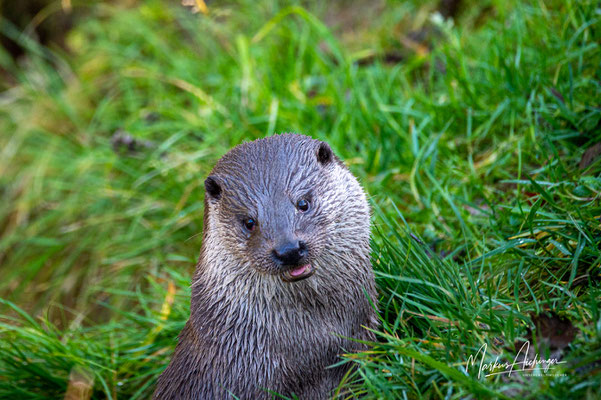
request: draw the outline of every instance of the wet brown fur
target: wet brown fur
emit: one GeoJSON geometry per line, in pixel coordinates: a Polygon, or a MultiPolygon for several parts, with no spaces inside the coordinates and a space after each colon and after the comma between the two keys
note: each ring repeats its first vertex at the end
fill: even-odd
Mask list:
{"type": "Polygon", "coordinates": [[[191,316],[180,336],[172,361],[159,379],[154,399],[274,399],[272,392],[312,400],[329,398],[349,368],[348,364],[327,368],[340,361],[340,353],[365,349],[364,345],[348,339],[373,339],[367,328],[377,326],[376,312],[370,303],[377,300],[374,279],[369,257],[369,207],[364,192],[357,181],[325,143],[300,135],[284,134],[236,146],[218,162],[206,183],[203,243],[192,285],[191,316]],[[286,283],[280,278],[281,268],[272,261],[271,248],[285,234],[308,242],[308,258],[316,270],[313,276],[298,282],[286,283]],[[311,198],[311,210],[304,215],[295,209],[295,201],[301,197],[311,198]],[[257,220],[257,228],[251,232],[245,231],[241,221],[249,215],[257,220]]]}

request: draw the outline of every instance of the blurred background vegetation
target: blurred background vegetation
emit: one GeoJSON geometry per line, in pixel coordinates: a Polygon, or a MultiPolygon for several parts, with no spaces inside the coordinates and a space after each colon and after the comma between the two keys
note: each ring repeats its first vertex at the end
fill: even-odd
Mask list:
{"type": "Polygon", "coordinates": [[[203,180],[215,161],[233,145],[277,132],[299,132],[328,141],[367,188],[374,210],[373,260],[379,285],[382,326],[373,351],[345,356],[359,367],[339,389],[341,398],[596,398],[601,391],[600,243],[601,137],[601,7],[597,1],[345,0],[331,1],[143,1],[0,1],[0,276],[0,398],[149,398],[156,378],[168,362],[189,311],[189,282],[201,243],[203,180]],[[512,361],[526,339],[540,354],[566,361],[551,374],[478,377],[478,368],[465,363],[486,342],[489,360],[512,361]]]}

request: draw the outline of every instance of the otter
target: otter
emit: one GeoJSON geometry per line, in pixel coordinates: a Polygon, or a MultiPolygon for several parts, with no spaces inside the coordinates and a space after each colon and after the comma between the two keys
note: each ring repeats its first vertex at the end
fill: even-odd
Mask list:
{"type": "Polygon", "coordinates": [[[171,362],[159,378],[153,399],[268,399],[280,395],[312,400],[330,398],[351,366],[341,362],[340,353],[363,350],[374,337],[369,328],[377,327],[377,296],[373,270],[370,261],[370,210],[365,193],[356,179],[325,142],[294,134],[281,134],[238,145],[220,159],[204,183],[205,189],[203,243],[191,287],[191,315],[182,331],[171,362]]]}

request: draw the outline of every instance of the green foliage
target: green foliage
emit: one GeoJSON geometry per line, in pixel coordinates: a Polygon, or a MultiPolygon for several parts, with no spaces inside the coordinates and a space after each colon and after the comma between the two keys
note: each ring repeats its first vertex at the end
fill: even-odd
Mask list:
{"type": "Polygon", "coordinates": [[[0,51],[0,64],[19,84],[0,94],[0,272],[0,398],[63,398],[73,368],[84,368],[94,374],[94,398],[148,398],[156,378],[167,363],[189,310],[189,281],[202,237],[202,181],[215,161],[233,145],[277,132],[294,131],[327,140],[365,185],[374,207],[373,259],[378,279],[382,325],[372,351],[345,356],[360,367],[339,390],[342,395],[370,398],[594,398],[600,390],[601,331],[599,269],[601,258],[601,162],[578,166],[585,150],[601,140],[601,10],[596,1],[502,2],[467,2],[455,23],[432,17],[436,2],[386,2],[386,10],[349,38],[344,28],[325,25],[329,10],[323,4],[266,1],[209,2],[209,15],[195,14],[175,3],[148,1],[132,9],[106,4],[93,5],[68,38],[71,53],[43,48],[2,23],[1,29],[27,46],[30,56],[17,66],[0,51]],[[465,365],[485,342],[490,356],[513,360],[516,341],[530,339],[534,316],[550,309],[571,321],[579,332],[563,353],[557,376],[479,377],[477,368],[465,365]],[[401,44],[420,34],[426,38],[415,51],[401,44]],[[391,63],[386,55],[399,53],[403,61],[391,63]]]}

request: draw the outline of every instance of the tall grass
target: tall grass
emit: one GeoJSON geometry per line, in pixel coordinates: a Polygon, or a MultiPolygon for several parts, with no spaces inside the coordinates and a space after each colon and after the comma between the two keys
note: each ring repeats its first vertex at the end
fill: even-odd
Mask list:
{"type": "Polygon", "coordinates": [[[374,208],[373,262],[380,292],[381,329],[371,351],[345,356],[359,367],[340,389],[341,396],[375,398],[595,398],[601,389],[599,299],[601,163],[579,167],[584,151],[601,140],[601,10],[595,1],[501,2],[464,2],[464,12],[453,22],[435,16],[436,2],[384,2],[385,8],[374,21],[357,21],[360,31],[321,22],[332,16],[323,4],[267,1],[209,4],[209,15],[195,14],[178,5],[149,0],[133,8],[95,4],[67,39],[72,53],[41,47],[4,22],[1,29],[28,47],[29,57],[17,66],[0,53],[0,63],[20,83],[0,95],[0,272],[0,398],[63,398],[72,371],[82,368],[93,376],[93,398],[148,398],[159,373],[166,365],[189,310],[188,285],[200,244],[202,181],[215,161],[232,145],[276,132],[297,131],[328,141],[365,185],[374,208]],[[564,361],[554,375],[478,377],[477,368],[465,363],[486,342],[487,361],[514,359],[518,341],[540,338],[536,317],[550,311],[570,320],[579,332],[559,354],[564,361]],[[401,61],[390,63],[388,54],[400,55],[401,61]],[[124,137],[136,139],[129,148],[124,137]]]}

